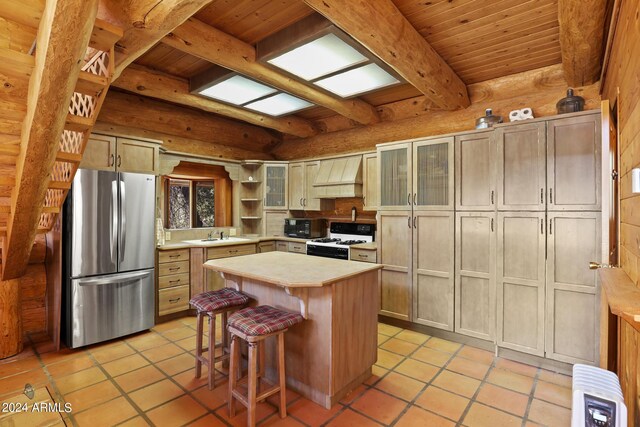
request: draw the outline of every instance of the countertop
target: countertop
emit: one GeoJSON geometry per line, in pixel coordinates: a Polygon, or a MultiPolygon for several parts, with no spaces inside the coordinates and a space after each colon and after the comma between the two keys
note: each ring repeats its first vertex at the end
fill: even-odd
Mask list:
{"type": "Polygon", "coordinates": [[[354,261],[338,260],[329,258],[308,256],[301,254],[285,252],[268,252],[264,253],[212,260],[203,263],[205,268],[289,288],[320,287],[356,276],[360,274],[380,269],[383,265],[354,261]]]}
{"type": "Polygon", "coordinates": [[[377,243],[375,242],[369,242],[367,243],[362,243],[350,246],[354,249],[371,250],[376,250],[377,248],[377,243]]]}
{"type": "Polygon", "coordinates": [[[246,239],[242,241],[216,241],[216,243],[212,243],[202,242],[202,244],[198,245],[191,243],[187,243],[182,241],[178,241],[174,243],[168,243],[164,245],[155,247],[159,250],[172,250],[199,247],[207,248],[247,244],[255,244],[266,241],[281,241],[303,243],[313,239],[304,239],[278,236],[278,237],[271,236],[251,237],[251,238],[239,236],[233,236],[246,239]]]}

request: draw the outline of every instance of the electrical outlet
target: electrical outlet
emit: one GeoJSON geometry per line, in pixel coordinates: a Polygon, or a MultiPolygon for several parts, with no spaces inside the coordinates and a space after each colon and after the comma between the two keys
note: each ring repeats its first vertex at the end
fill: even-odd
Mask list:
{"type": "Polygon", "coordinates": [[[236,229],[234,228],[230,228],[229,231],[229,236],[236,236],[236,229]]]}
{"type": "Polygon", "coordinates": [[[167,231],[165,233],[165,240],[171,240],[171,232],[167,231]]]}

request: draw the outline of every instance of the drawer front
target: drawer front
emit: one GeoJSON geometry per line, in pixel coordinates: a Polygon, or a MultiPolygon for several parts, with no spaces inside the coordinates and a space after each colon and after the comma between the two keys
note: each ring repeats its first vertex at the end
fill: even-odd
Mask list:
{"type": "Polygon", "coordinates": [[[181,274],[177,274],[160,277],[158,278],[159,285],[159,289],[174,287],[178,286],[189,285],[190,278],[189,273],[183,273],[181,274]]]}
{"type": "Polygon", "coordinates": [[[159,251],[158,256],[158,263],[160,264],[169,262],[184,261],[188,261],[190,257],[189,254],[190,254],[189,249],[183,249],[181,250],[163,251],[159,251]]]}
{"type": "Polygon", "coordinates": [[[289,247],[288,245],[289,252],[299,253],[304,254],[306,254],[306,245],[302,243],[290,242],[289,243],[289,247]]]}
{"type": "Polygon", "coordinates": [[[160,290],[158,296],[159,297],[158,312],[159,316],[186,310],[189,309],[189,285],[185,286],[181,286],[160,290]]]}
{"type": "Polygon", "coordinates": [[[256,244],[245,244],[243,245],[238,245],[228,246],[216,248],[209,248],[207,252],[207,260],[215,259],[245,255],[254,254],[256,253],[256,244]]]}
{"type": "Polygon", "coordinates": [[[288,247],[288,243],[286,242],[278,241],[280,242],[276,242],[276,250],[279,251],[288,252],[289,248],[288,247]]]}
{"type": "Polygon", "coordinates": [[[275,251],[276,247],[275,242],[271,241],[272,242],[262,242],[258,244],[258,252],[261,253],[275,251]]]}
{"type": "Polygon", "coordinates": [[[358,261],[377,263],[377,254],[375,250],[351,249],[350,252],[350,256],[351,260],[358,261]]]}
{"type": "Polygon", "coordinates": [[[185,273],[189,273],[189,261],[177,261],[179,262],[174,262],[159,264],[159,271],[158,276],[160,277],[170,275],[180,274],[185,273]]]}

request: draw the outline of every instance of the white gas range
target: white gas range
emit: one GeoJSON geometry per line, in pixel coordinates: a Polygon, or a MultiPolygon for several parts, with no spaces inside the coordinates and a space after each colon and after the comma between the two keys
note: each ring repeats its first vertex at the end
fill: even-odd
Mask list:
{"type": "Polygon", "coordinates": [[[315,239],[306,243],[306,250],[308,255],[327,257],[346,260],[350,259],[350,246],[355,244],[371,242],[374,241],[375,229],[375,224],[344,223],[338,222],[331,223],[329,237],[325,238],[315,239]]]}

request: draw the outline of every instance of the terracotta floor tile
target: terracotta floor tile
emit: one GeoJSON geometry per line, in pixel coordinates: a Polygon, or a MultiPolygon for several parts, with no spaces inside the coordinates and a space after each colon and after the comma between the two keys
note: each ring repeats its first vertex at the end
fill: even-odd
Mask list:
{"type": "MultiPolygon", "coordinates": [[[[228,415],[228,408],[225,406],[217,410],[216,414],[225,421],[235,427],[243,427],[247,426],[247,414],[246,409],[242,404],[238,403],[236,405],[236,416],[230,419],[228,415]]],[[[276,412],[276,408],[269,404],[263,402],[258,404],[256,410],[256,423],[258,424],[276,412]]]]}
{"type": "Polygon", "coordinates": [[[495,366],[500,369],[508,370],[515,373],[533,378],[537,375],[538,368],[536,367],[502,358],[497,358],[495,366]]]}
{"type": "Polygon", "coordinates": [[[288,408],[288,413],[305,423],[311,426],[320,426],[336,415],[343,407],[339,404],[334,405],[331,409],[326,409],[305,398],[301,398],[288,408]]]}
{"type": "Polygon", "coordinates": [[[280,418],[279,414],[274,414],[260,424],[260,427],[303,427],[306,426],[289,415],[283,419],[280,418]]]}
{"type": "Polygon", "coordinates": [[[41,366],[40,362],[36,356],[29,356],[29,357],[8,361],[4,361],[0,362],[0,378],[1,378],[42,367],[41,366]]]}
{"type": "Polygon", "coordinates": [[[140,408],[145,411],[164,403],[185,393],[179,387],[169,380],[168,379],[153,384],[128,394],[129,396],[136,404],[140,408]]]}
{"type": "Polygon", "coordinates": [[[403,330],[395,336],[395,338],[410,342],[414,344],[421,345],[425,343],[431,336],[417,332],[408,330],[403,330]]]}
{"type": "Polygon", "coordinates": [[[449,353],[443,352],[429,348],[421,347],[413,353],[410,357],[417,360],[441,367],[445,365],[449,360],[453,356],[449,353]]]}
{"type": "Polygon", "coordinates": [[[351,408],[365,414],[383,424],[391,424],[404,410],[407,406],[407,403],[403,401],[374,389],[370,389],[365,393],[351,405],[351,408]]]}
{"type": "Polygon", "coordinates": [[[183,372],[172,376],[173,380],[181,386],[187,390],[194,390],[204,385],[208,385],[207,368],[206,366],[203,366],[202,373],[200,378],[195,378],[195,371],[193,368],[189,370],[183,372]]]}
{"type": "Polygon", "coordinates": [[[32,412],[33,405],[53,405],[54,401],[49,391],[46,387],[40,387],[35,389],[35,394],[32,400],[22,393],[15,394],[4,399],[0,398],[2,404],[0,412],[0,426],[7,427],[33,426],[64,427],[64,421],[61,413],[55,412],[41,411],[32,412]],[[5,407],[5,403],[12,404],[21,409],[23,405],[27,405],[27,411],[14,411],[12,407],[5,407]]]}
{"type": "Polygon", "coordinates": [[[190,393],[197,400],[211,410],[216,410],[227,403],[228,388],[227,384],[221,387],[217,387],[213,390],[209,390],[207,386],[202,387],[190,393]]]}
{"type": "Polygon", "coordinates": [[[378,334],[377,336],[377,340],[378,346],[379,346],[386,341],[390,339],[390,337],[382,334],[378,334]]]}
{"type": "MultiPolygon", "coordinates": [[[[286,393],[286,402],[287,408],[295,401],[301,397],[299,394],[289,388],[287,388],[286,393]]],[[[274,394],[276,395],[270,396],[267,400],[267,402],[271,403],[274,407],[279,408],[279,393],[274,394]]]]}
{"type": "Polygon", "coordinates": [[[196,348],[196,341],[195,337],[188,337],[190,338],[185,338],[181,340],[177,341],[175,341],[175,345],[176,344],[185,350],[189,351],[197,349],[196,348]]]}
{"type": "Polygon", "coordinates": [[[327,427],[377,427],[381,425],[349,409],[347,409],[327,424],[327,427]]]}
{"type": "Polygon", "coordinates": [[[364,381],[364,384],[370,386],[374,384],[390,371],[376,365],[373,366],[372,367],[372,376],[368,378],[368,379],[364,381]]]}
{"type": "Polygon", "coordinates": [[[149,365],[144,367],[127,373],[114,378],[114,381],[127,393],[161,380],[165,378],[165,376],[162,372],[152,365],[149,365]]]}
{"type": "Polygon", "coordinates": [[[149,418],[155,425],[166,427],[176,427],[181,426],[205,414],[208,411],[201,405],[188,395],[186,395],[171,401],[146,413],[149,418]]]}
{"type": "Polygon", "coordinates": [[[226,427],[226,424],[214,415],[210,414],[198,419],[192,423],[188,424],[189,427],[226,427]]]}
{"type": "Polygon", "coordinates": [[[569,426],[571,423],[571,410],[536,399],[533,399],[528,415],[528,419],[541,424],[551,427],[556,427],[569,426]]]}
{"type": "Polygon", "coordinates": [[[0,379],[0,396],[15,394],[15,392],[22,392],[26,383],[30,383],[35,387],[44,386],[48,384],[48,380],[42,369],[37,369],[25,372],[0,379]]]}
{"type": "Polygon", "coordinates": [[[108,363],[102,365],[103,368],[113,377],[126,373],[144,366],[148,365],[150,363],[148,361],[138,354],[134,354],[108,363]]]}
{"type": "Polygon", "coordinates": [[[192,326],[190,327],[196,328],[196,323],[197,319],[196,316],[186,316],[188,317],[181,318],[180,321],[185,325],[192,326]]]}
{"type": "Polygon", "coordinates": [[[572,408],[572,389],[543,381],[538,381],[536,385],[534,396],[538,399],[542,400],[568,408],[572,408]]]}
{"type": "Polygon", "coordinates": [[[462,357],[481,363],[488,365],[492,365],[494,358],[494,353],[488,351],[465,345],[456,355],[462,357]]]}
{"type": "Polygon", "coordinates": [[[66,360],[81,356],[87,354],[81,349],[73,349],[63,348],[57,352],[52,352],[41,354],[40,357],[43,363],[47,365],[60,362],[66,360]]]}
{"type": "Polygon", "coordinates": [[[93,362],[87,354],[47,366],[47,370],[49,371],[50,375],[56,378],[60,378],[67,375],[95,366],[94,362],[93,362]]]}
{"type": "Polygon", "coordinates": [[[401,362],[405,358],[402,356],[379,348],[377,352],[377,358],[376,365],[377,365],[386,369],[391,369],[401,362]]]}
{"type": "Polygon", "coordinates": [[[389,336],[393,336],[402,331],[402,329],[394,326],[382,323],[378,323],[378,333],[389,336]]]}
{"type": "Polygon", "coordinates": [[[99,363],[103,364],[124,357],[131,355],[136,352],[132,348],[125,343],[121,342],[114,346],[110,346],[105,348],[100,348],[90,351],[93,356],[99,363]]]}
{"type": "Polygon", "coordinates": [[[411,406],[395,425],[397,427],[455,427],[455,423],[430,412],[429,412],[417,407],[411,406]]]}
{"type": "Polygon", "coordinates": [[[180,354],[185,350],[172,343],[167,344],[163,345],[146,350],[140,353],[152,363],[156,363],[158,362],[180,354]]]}
{"type": "Polygon", "coordinates": [[[524,416],[527,407],[529,396],[524,394],[516,393],[516,392],[487,383],[482,385],[482,386],[476,400],[487,405],[494,407],[521,417],[524,416]]]}
{"type": "Polygon", "coordinates": [[[522,424],[522,419],[478,403],[473,403],[463,421],[463,425],[470,427],[520,427],[522,424]]]}
{"type": "Polygon", "coordinates": [[[426,383],[432,380],[433,378],[438,372],[440,368],[432,365],[421,362],[420,361],[408,358],[395,368],[394,371],[408,376],[418,380],[426,383]]]}
{"type": "Polygon", "coordinates": [[[418,347],[418,345],[405,341],[397,339],[395,337],[388,340],[379,347],[382,349],[406,356],[415,351],[418,347]]]}
{"type": "Polygon", "coordinates": [[[471,360],[455,356],[449,363],[445,369],[455,372],[480,380],[484,379],[485,376],[489,369],[489,365],[482,364],[471,360]]]}
{"type": "Polygon", "coordinates": [[[137,336],[127,340],[128,344],[135,348],[135,349],[139,351],[143,351],[155,347],[169,343],[169,341],[158,334],[153,332],[149,332],[145,334],[137,336]]]}
{"type": "MultiPolygon", "coordinates": [[[[165,338],[169,340],[174,341],[180,340],[193,337],[194,342],[196,340],[195,336],[197,332],[187,326],[182,328],[177,328],[163,332],[162,335],[165,338]]],[[[207,337],[203,335],[203,341],[207,342],[207,337]]]]}
{"type": "Polygon", "coordinates": [[[359,398],[368,388],[364,385],[361,384],[356,388],[345,395],[340,401],[341,404],[346,405],[350,404],[351,403],[355,400],[359,398]]]}
{"type": "Polygon", "coordinates": [[[393,372],[388,373],[382,380],[374,386],[379,389],[402,399],[409,401],[413,400],[424,387],[425,384],[421,382],[393,372]]]}
{"type": "Polygon", "coordinates": [[[189,369],[193,369],[195,364],[195,359],[191,354],[187,353],[182,354],[174,357],[157,363],[154,365],[167,374],[171,376],[189,369]]]}
{"type": "Polygon", "coordinates": [[[72,392],[97,383],[107,379],[107,378],[99,367],[94,367],[54,380],[57,388],[62,394],[67,394],[72,392]]]}
{"type": "Polygon", "coordinates": [[[493,384],[525,394],[530,394],[532,388],[533,382],[532,378],[514,373],[513,372],[494,368],[489,374],[487,381],[493,384]]]}
{"type": "Polygon", "coordinates": [[[86,426],[91,427],[110,427],[137,415],[136,411],[127,401],[124,397],[120,397],[90,409],[74,416],[77,423],[80,427],[86,426]]]}
{"type": "Polygon", "coordinates": [[[121,396],[120,392],[111,382],[107,380],[77,391],[71,393],[64,396],[65,401],[71,404],[73,413],[75,414],[82,411],[121,396]]]}
{"type": "Polygon", "coordinates": [[[417,399],[415,403],[423,408],[457,422],[460,418],[468,405],[469,399],[462,397],[436,387],[428,387],[417,399]]]}
{"type": "Polygon", "coordinates": [[[138,416],[118,425],[118,427],[141,427],[150,426],[153,424],[148,423],[145,419],[140,416],[138,416]]]}
{"type": "Polygon", "coordinates": [[[449,391],[466,397],[471,398],[479,387],[481,381],[452,372],[444,370],[432,382],[432,384],[449,391]]]}
{"type": "Polygon", "coordinates": [[[161,333],[166,331],[178,328],[182,328],[185,326],[181,319],[176,319],[169,321],[155,325],[151,330],[155,332],[161,332],[161,333]]]}
{"type": "Polygon", "coordinates": [[[572,387],[572,376],[541,369],[540,368],[539,380],[570,388],[572,387]]]}
{"type": "Polygon", "coordinates": [[[442,339],[434,337],[432,337],[425,343],[425,347],[431,348],[445,352],[452,353],[456,352],[462,345],[461,344],[442,339]]]}

